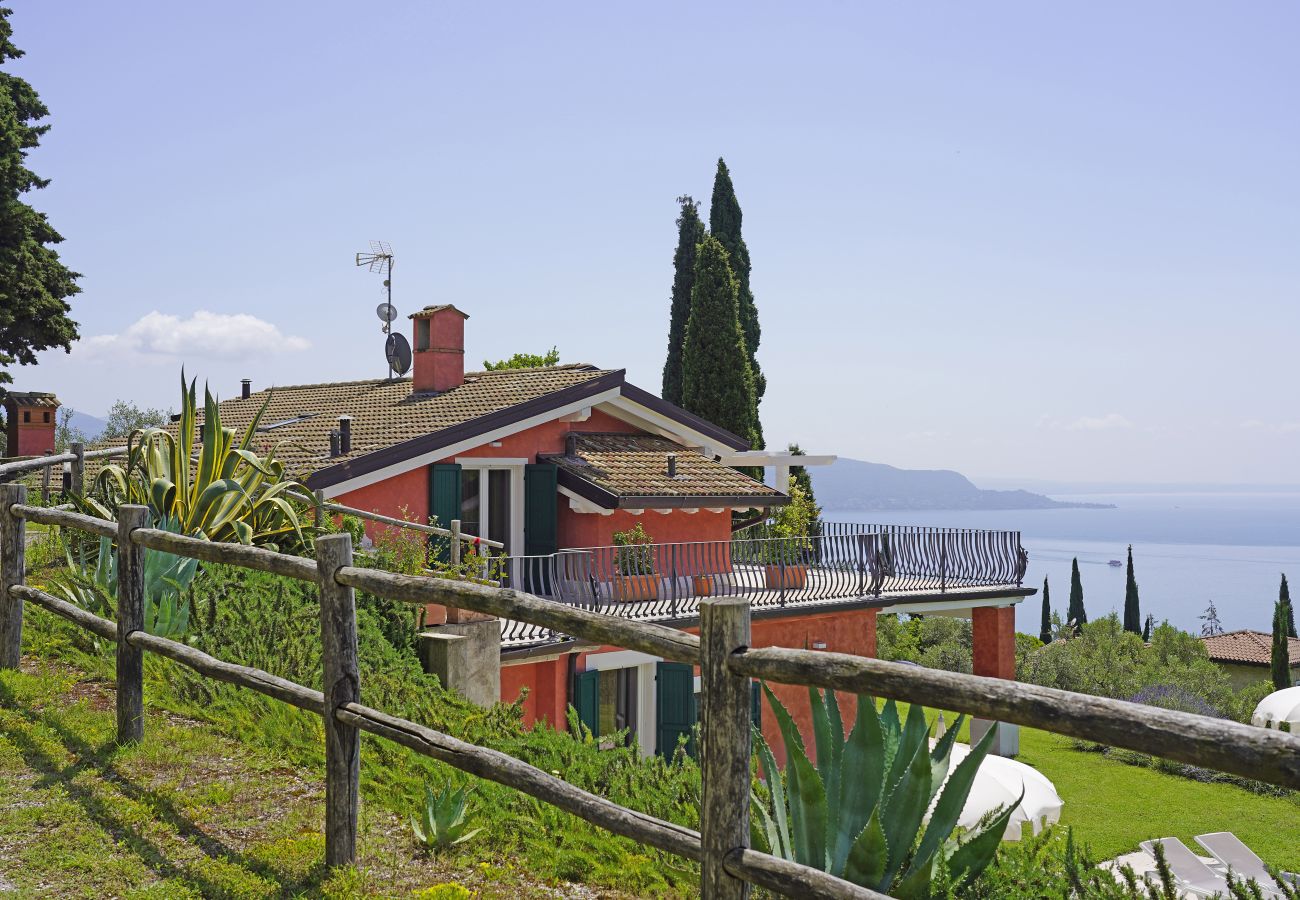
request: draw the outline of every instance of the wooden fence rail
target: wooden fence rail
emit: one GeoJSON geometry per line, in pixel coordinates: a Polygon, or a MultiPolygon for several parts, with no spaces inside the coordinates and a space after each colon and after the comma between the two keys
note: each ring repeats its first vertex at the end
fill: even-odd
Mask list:
{"type": "Polygon", "coordinates": [[[211,678],[250,689],[323,716],[326,738],[326,861],[333,866],[354,861],[361,731],[377,735],[467,772],[509,786],[619,835],[701,863],[701,895],[707,898],[744,898],[751,883],[798,898],[880,898],[884,896],[817,870],[749,849],[750,677],[818,686],[926,704],[1098,741],[1300,789],[1300,737],[1199,716],[994,679],[938,671],[834,653],[772,648],[749,649],[750,607],[738,598],[712,598],[702,603],[699,638],[659,625],[613,617],[498,587],[353,567],[351,539],[346,533],[318,538],[315,561],[247,546],[214,543],[150,528],[147,508],[123,505],[116,524],[71,512],[27,505],[24,485],[0,484],[0,668],[16,668],[20,659],[23,604],[27,601],[117,644],[118,741],[138,741],[143,733],[142,652],[154,652],[211,678]],[[619,646],[701,666],[700,760],[702,775],[701,833],[663,821],[589,793],[506,754],[478,746],[362,705],[357,663],[354,590],[414,603],[437,603],[526,622],[597,643],[619,646]],[[319,585],[324,690],[314,690],[253,668],[233,664],[143,630],[143,570],[145,553],[152,550],[274,573],[319,585]],[[119,547],[117,623],[24,584],[24,523],[29,520],[113,538],[119,547]]]}

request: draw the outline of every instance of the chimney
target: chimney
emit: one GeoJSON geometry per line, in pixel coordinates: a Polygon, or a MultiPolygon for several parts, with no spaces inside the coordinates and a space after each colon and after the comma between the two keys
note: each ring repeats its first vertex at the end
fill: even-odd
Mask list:
{"type": "Polygon", "coordinates": [[[351,417],[347,415],[343,415],[339,417],[339,451],[340,455],[345,455],[351,452],[351,417]]]}
{"type": "Polygon", "coordinates": [[[331,458],[340,455],[340,434],[338,430],[331,430],[329,433],[329,441],[330,447],[329,454],[331,458]]]}
{"type": "Polygon", "coordinates": [[[670,479],[675,479],[677,475],[677,457],[675,453],[669,453],[667,456],[667,477],[670,479]]]}
{"type": "Polygon", "coordinates": [[[412,389],[414,393],[443,392],[464,384],[464,322],[469,317],[451,304],[430,306],[410,316],[414,325],[413,344],[414,356],[412,389]]]}
{"type": "Polygon", "coordinates": [[[249,399],[251,396],[251,380],[246,378],[241,380],[241,399],[249,399]]]}

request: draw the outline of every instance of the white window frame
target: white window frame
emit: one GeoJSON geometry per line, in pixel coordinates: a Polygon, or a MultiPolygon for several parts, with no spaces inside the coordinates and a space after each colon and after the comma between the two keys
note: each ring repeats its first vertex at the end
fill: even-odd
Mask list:
{"type": "Polygon", "coordinates": [[[486,473],[491,470],[506,470],[510,472],[510,519],[506,552],[508,556],[522,556],[524,548],[524,472],[529,460],[525,458],[483,457],[457,457],[455,461],[462,471],[471,469],[479,472],[480,486],[480,537],[486,538],[489,533],[490,505],[488,498],[489,479],[486,473]]]}

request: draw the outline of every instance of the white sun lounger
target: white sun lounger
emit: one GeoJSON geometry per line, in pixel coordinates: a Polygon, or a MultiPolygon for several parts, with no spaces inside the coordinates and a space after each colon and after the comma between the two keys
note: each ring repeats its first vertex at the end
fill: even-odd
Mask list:
{"type": "Polygon", "coordinates": [[[1263,862],[1253,851],[1231,832],[1218,832],[1196,836],[1196,841],[1212,856],[1225,866],[1238,878],[1255,880],[1266,897],[1276,897],[1281,899],[1284,895],[1274,879],[1269,873],[1263,862]]]}
{"type": "Polygon", "coordinates": [[[1180,889],[1202,897],[1229,896],[1229,885],[1225,878],[1211,869],[1184,844],[1176,837],[1165,838],[1141,842],[1139,846],[1154,858],[1157,844],[1163,848],[1165,858],[1180,889]]]}

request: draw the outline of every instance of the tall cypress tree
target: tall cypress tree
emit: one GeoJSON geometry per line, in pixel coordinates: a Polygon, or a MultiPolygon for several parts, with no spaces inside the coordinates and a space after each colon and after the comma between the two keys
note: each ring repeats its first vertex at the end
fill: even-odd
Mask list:
{"type": "Polygon", "coordinates": [[[1044,578],[1040,629],[1040,633],[1039,637],[1043,644],[1051,644],[1052,638],[1050,596],[1048,577],[1044,578]]]}
{"type": "MultiPolygon", "coordinates": [[[[67,299],[81,290],[75,283],[79,275],[64,266],[53,246],[63,240],[44,215],[22,201],[21,196],[50,184],[26,167],[27,156],[51,126],[36,123],[48,116],[48,110],[29,83],[7,72],[0,72],[0,400],[13,377],[5,370],[14,364],[33,365],[38,351],[59,347],[68,350],[78,336],[77,325],[70,317],[67,299]]],[[[25,55],[12,42],[11,10],[0,7],[0,65],[25,55]]]]}
{"type": "Polygon", "coordinates": [[[1279,596],[1279,600],[1285,605],[1285,620],[1286,632],[1289,637],[1294,638],[1298,637],[1296,629],[1293,606],[1289,594],[1289,589],[1286,576],[1282,573],[1279,596]]]}
{"type": "Polygon", "coordinates": [[[1071,583],[1067,614],[1067,622],[1073,622],[1075,628],[1079,628],[1088,621],[1084,607],[1083,592],[1077,559],[1077,556],[1072,563],[1071,583]]]}
{"type": "Polygon", "coordinates": [[[737,285],[728,261],[727,251],[716,238],[706,235],[700,243],[696,259],[690,314],[687,324],[683,358],[683,408],[748,440],[753,440],[754,386],[738,315],[737,285]]]}
{"type": "Polygon", "coordinates": [[[1271,663],[1271,675],[1275,689],[1282,690],[1291,686],[1289,655],[1289,643],[1287,633],[1286,610],[1287,605],[1280,599],[1275,605],[1272,630],[1271,663]]]}
{"type": "Polygon", "coordinates": [[[1148,614],[1144,622],[1142,633],[1142,640],[1146,643],[1150,643],[1152,630],[1154,625],[1154,619],[1152,614],[1148,614]]]}
{"type": "Polygon", "coordinates": [[[765,446],[758,408],[765,391],[766,381],[757,361],[756,354],[761,338],[757,309],[750,286],[751,263],[747,247],[742,236],[742,213],[728,169],[723,159],[719,158],[711,197],[709,231],[728,252],[730,264],[737,283],[738,295],[738,314],[744,338],[745,348],[754,385],[753,428],[755,448],[761,449],[765,446]]]}
{"type": "Polygon", "coordinates": [[[704,225],[699,215],[697,202],[689,196],[677,197],[681,209],[676,223],[678,227],[678,241],[674,256],[674,277],[671,295],[670,323],[667,355],[663,373],[662,398],[680,406],[682,402],[683,388],[682,356],[687,324],[689,318],[697,248],[705,233],[704,225]]]}
{"type": "Polygon", "coordinates": [[[1135,579],[1132,548],[1129,544],[1127,559],[1127,570],[1123,625],[1124,630],[1136,634],[1140,634],[1142,630],[1142,622],[1139,605],[1138,587],[1135,579]]]}

